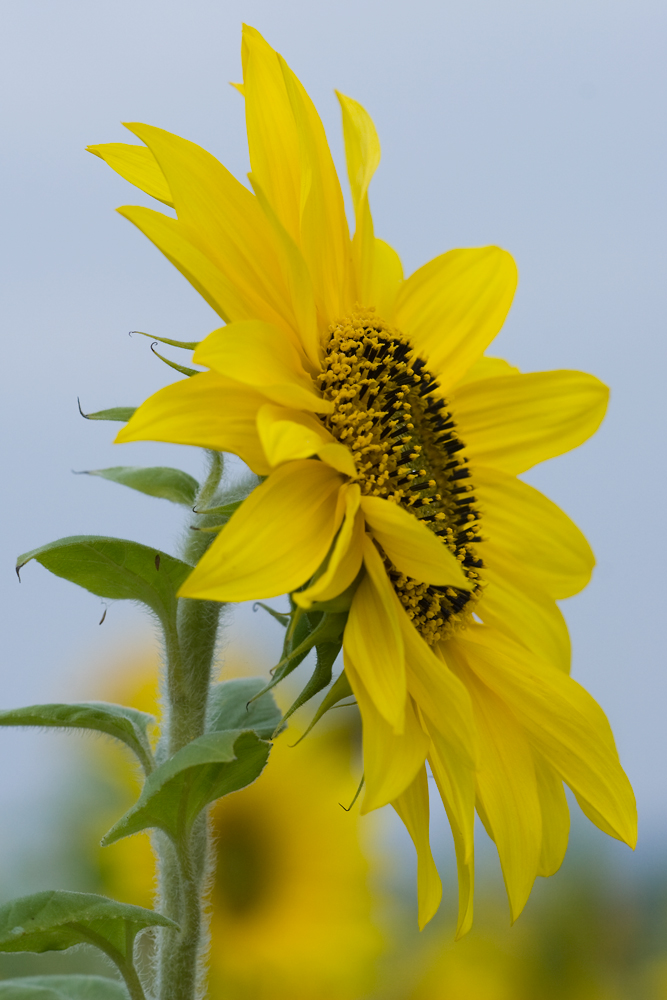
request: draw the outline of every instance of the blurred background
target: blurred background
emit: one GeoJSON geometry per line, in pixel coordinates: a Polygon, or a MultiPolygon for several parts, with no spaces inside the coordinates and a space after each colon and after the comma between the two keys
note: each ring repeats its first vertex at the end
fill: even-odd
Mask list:
{"type": "MultiPolygon", "coordinates": [[[[114,0],[5,0],[0,15],[2,239],[2,513],[0,576],[3,639],[0,694],[1,706],[101,697],[148,698],[157,660],[151,626],[133,606],[114,604],[100,627],[101,601],[31,564],[18,585],[13,567],[17,554],[70,533],[112,534],[175,552],[182,529],[177,507],[71,472],[123,464],[173,464],[197,474],[202,464],[197,452],[165,445],[111,446],[115,425],[83,421],[77,411],[136,405],[174,374],[150,354],[149,343],[128,330],[197,341],[219,322],[174,268],[112,208],[143,197],[83,149],[90,143],[132,140],[119,122],[141,120],[174,131],[209,148],[241,179],[248,169],[242,99],[227,83],[240,78],[240,24],[253,23],[290,62],[320,108],[339,167],[343,152],[334,86],[362,102],[376,119],[384,160],[370,190],[377,232],[399,250],[407,273],[449,247],[497,243],[514,253],[521,274],[517,299],[493,351],[526,371],[563,367],[593,371],[613,388],[609,416],[593,441],[525,477],[561,505],[587,533],[599,559],[592,585],[563,608],[573,633],[574,673],[607,710],[640,806],[640,843],[634,855],[576,819],[566,865],[553,879],[540,883],[519,923],[510,930],[496,860],[481,828],[477,927],[464,942],[452,946],[454,875],[447,825],[437,812],[432,835],[447,885],[441,917],[417,937],[412,848],[388,810],[363,820],[338,808],[354,794],[359,762],[342,765],[335,740],[350,744],[342,720],[311,743],[312,752],[280,750],[275,767],[239,802],[219,836],[232,853],[250,845],[272,888],[270,898],[244,896],[224,866],[216,889],[219,940],[210,973],[234,984],[232,997],[404,998],[667,998],[667,736],[662,632],[665,558],[664,379],[666,6],[657,0],[566,0],[540,5],[523,0],[337,0],[336,4],[317,0],[114,0]],[[245,982],[239,970],[267,925],[274,930],[269,951],[255,960],[256,982],[245,982]],[[314,760],[328,775],[323,801],[312,795],[314,760]],[[296,856],[310,873],[307,884],[294,885],[296,856]],[[147,690],[131,689],[140,662],[147,690]]],[[[99,837],[132,798],[132,778],[105,744],[52,734],[0,732],[0,898],[49,887],[98,889],[138,903],[151,897],[145,843],[118,844],[114,862],[96,851],[99,837]],[[136,852],[136,878],[122,884],[122,851],[136,852]]],[[[229,625],[221,665],[224,673],[266,673],[279,651],[280,627],[240,605],[229,625]]],[[[40,958],[39,970],[89,967],[93,958],[84,953],[40,958]]],[[[0,961],[1,977],[24,971],[21,958],[0,961]]]]}

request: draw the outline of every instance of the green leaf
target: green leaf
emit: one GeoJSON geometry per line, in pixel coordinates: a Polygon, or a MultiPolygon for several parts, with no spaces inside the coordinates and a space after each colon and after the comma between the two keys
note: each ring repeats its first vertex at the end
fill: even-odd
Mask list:
{"type": "Polygon", "coordinates": [[[179,348],[193,350],[197,348],[200,342],[198,341],[183,341],[160,337],[155,336],[141,331],[131,331],[131,334],[136,334],[144,336],[155,341],[179,348]]]}
{"type": "Polygon", "coordinates": [[[99,976],[87,975],[47,975],[0,981],[0,1000],[128,1000],[128,994],[122,982],[99,976]]]}
{"type": "Polygon", "coordinates": [[[343,671],[336,680],[327,694],[324,698],[311,722],[306,730],[297,742],[298,744],[308,734],[324,714],[346,697],[354,697],[349,681],[344,671],[343,671]]]}
{"type": "Polygon", "coordinates": [[[176,591],[192,571],[192,567],[158,550],[130,541],[99,536],[70,536],[35,549],[19,557],[16,568],[17,574],[26,563],[34,559],[51,572],[74,583],[103,598],[138,600],[151,608],[166,627],[172,622],[176,604],[176,591]]]}
{"type": "Polygon", "coordinates": [[[332,677],[332,671],[334,663],[342,647],[342,641],[320,643],[316,648],[316,666],[309,680],[299,695],[281,719],[283,723],[300,707],[330,684],[332,677]]]}
{"type": "Polygon", "coordinates": [[[213,685],[210,695],[207,731],[212,732],[228,730],[252,729],[261,739],[269,739],[281,722],[281,713],[271,694],[267,693],[256,700],[251,701],[264,687],[265,683],[262,677],[255,678],[237,678],[213,685]]]}
{"type": "Polygon", "coordinates": [[[45,891],[11,901],[0,908],[0,952],[41,952],[66,949],[82,943],[93,944],[118,961],[131,962],[134,938],[143,929],[154,926],[177,927],[172,921],[158,913],[138,906],[120,903],[99,895],[62,891],[45,891]]]}
{"type": "Polygon", "coordinates": [[[133,407],[117,407],[103,410],[88,414],[84,413],[81,408],[80,401],[77,399],[80,414],[86,419],[91,420],[102,420],[122,422],[125,423],[133,416],[137,408],[133,407]]]}
{"type": "Polygon", "coordinates": [[[154,767],[153,757],[147,734],[147,727],[156,720],[153,716],[129,707],[103,702],[37,705],[0,712],[0,726],[34,726],[92,730],[104,733],[125,743],[138,757],[145,771],[149,773],[154,767]]]}
{"type": "Polygon", "coordinates": [[[191,476],[183,471],[167,467],[150,467],[146,468],[121,466],[104,469],[87,471],[83,474],[100,477],[126,486],[151,496],[168,500],[191,508],[195,501],[199,487],[198,482],[191,476]]]}
{"type": "Polygon", "coordinates": [[[147,779],[138,802],[114,825],[101,842],[106,846],[124,837],[148,828],[158,827],[165,831],[175,842],[183,842],[188,836],[195,820],[203,808],[217,799],[252,783],[262,771],[268,758],[270,744],[259,739],[253,731],[208,732],[185,746],[157,768],[147,779]]]}

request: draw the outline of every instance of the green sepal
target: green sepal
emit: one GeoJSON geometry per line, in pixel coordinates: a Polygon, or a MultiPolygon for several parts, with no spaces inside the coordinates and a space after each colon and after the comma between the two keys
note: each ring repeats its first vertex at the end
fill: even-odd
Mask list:
{"type": "Polygon", "coordinates": [[[322,701],[309,725],[297,743],[304,739],[322,717],[326,713],[342,700],[347,697],[354,697],[354,695],[344,670],[336,680],[322,701]]]}
{"type": "Polygon", "coordinates": [[[256,611],[258,607],[262,608],[276,620],[285,628],[290,624],[291,616],[288,614],[281,613],[262,602],[258,601],[253,604],[253,611],[256,611]]]}
{"type": "Polygon", "coordinates": [[[0,981],[0,1000],[128,1000],[127,990],[121,982],[100,976],[88,975],[47,975],[0,981]]]}
{"type": "Polygon", "coordinates": [[[191,508],[195,502],[199,487],[198,481],[184,471],[167,467],[143,467],[122,466],[96,470],[87,470],[82,474],[100,477],[112,481],[157,498],[162,498],[191,508]]]}
{"type": "Polygon", "coordinates": [[[16,568],[17,575],[26,563],[34,559],[51,572],[76,584],[101,597],[111,599],[126,599],[139,601],[151,608],[167,628],[172,624],[176,606],[176,591],[192,571],[192,567],[167,554],[132,541],[98,536],[70,536],[32,550],[19,557],[16,568]]]}
{"type": "Polygon", "coordinates": [[[254,697],[259,697],[270,690],[297,668],[313,647],[326,643],[336,643],[342,635],[347,618],[347,613],[323,614],[319,613],[309,614],[298,609],[293,613],[297,616],[293,636],[290,635],[290,628],[286,636],[283,657],[274,670],[272,680],[254,697]]]}
{"type": "Polygon", "coordinates": [[[135,753],[147,774],[155,767],[147,732],[147,727],[156,721],[152,715],[125,706],[102,702],[88,702],[69,704],[47,704],[0,711],[0,726],[31,726],[94,730],[103,733],[121,741],[135,753]]]}
{"type": "Polygon", "coordinates": [[[253,731],[211,732],[189,743],[162,764],[148,777],[138,801],[114,826],[101,841],[104,846],[142,830],[156,827],[162,829],[176,844],[185,842],[197,817],[206,806],[217,799],[252,783],[265,767],[271,744],[261,740],[253,731]]]}
{"type": "Polygon", "coordinates": [[[196,349],[200,342],[198,341],[183,341],[160,337],[155,336],[144,332],[134,330],[136,331],[130,331],[131,335],[135,334],[144,336],[150,339],[167,345],[189,350],[193,350],[196,349]]]}
{"type": "Polygon", "coordinates": [[[0,907],[0,952],[41,952],[66,949],[81,944],[93,944],[118,961],[131,963],[134,939],[140,931],[152,926],[178,927],[173,921],[154,911],[137,906],[121,903],[95,894],[61,891],[45,891],[13,900],[0,907]]]}
{"type": "Polygon", "coordinates": [[[322,642],[316,646],[316,666],[309,680],[291,706],[285,713],[281,721],[285,723],[295,711],[330,684],[332,677],[333,665],[342,647],[342,642],[322,642]]]}
{"type": "Polygon", "coordinates": [[[363,575],[361,571],[353,582],[340,594],[336,597],[324,602],[312,602],[308,609],[309,612],[341,613],[348,612],[351,606],[353,598],[363,575]]]}
{"type": "Polygon", "coordinates": [[[152,352],[161,360],[170,367],[180,373],[190,377],[201,373],[200,371],[181,365],[168,359],[155,350],[154,345],[151,345],[152,352]]]}
{"type": "Polygon", "coordinates": [[[118,407],[107,409],[93,413],[86,414],[82,410],[78,397],[77,401],[80,414],[86,419],[91,420],[101,420],[123,422],[129,421],[136,411],[137,407],[118,407]]]}
{"type": "Polygon", "coordinates": [[[252,730],[262,739],[270,740],[281,721],[281,713],[271,694],[267,693],[253,700],[264,687],[264,679],[260,677],[253,678],[237,678],[213,685],[210,692],[207,731],[214,732],[229,730],[252,730]]]}

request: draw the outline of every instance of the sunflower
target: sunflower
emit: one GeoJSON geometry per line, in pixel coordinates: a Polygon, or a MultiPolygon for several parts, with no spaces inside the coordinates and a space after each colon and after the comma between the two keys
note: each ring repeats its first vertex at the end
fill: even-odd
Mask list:
{"type": "Polygon", "coordinates": [[[595,377],[570,370],[527,374],[484,352],[503,324],[516,289],[516,267],[509,253],[494,246],[453,250],[434,258],[405,279],[397,252],[375,236],[367,192],[381,155],[376,131],[365,109],[339,93],[356,232],[350,239],[341,189],[321,121],[301,82],[256,30],[243,32],[243,85],[251,167],[249,190],[201,147],[157,128],[135,123],[126,126],[145,144],[92,146],[92,151],[145,192],[175,209],[176,218],[136,205],[120,209],[175,265],[226,323],[198,344],[193,360],[207,369],[148,398],[118,436],[117,441],[160,440],[233,452],[265,479],[236,512],[180,590],[184,597],[238,602],[290,593],[303,610],[353,593],[343,640],[344,668],[362,716],[365,782],[364,812],[392,803],[405,823],[418,851],[419,926],[429,921],[439,904],[442,889],[429,847],[427,761],[452,825],[459,871],[459,936],[472,920],[474,808],[498,848],[513,920],[521,912],[537,874],[550,875],[562,864],[570,819],[563,784],[569,785],[586,815],[607,834],[634,845],[636,820],[633,793],[620,765],[608,721],[595,701],[569,675],[570,640],[556,600],[575,594],[588,582],[595,559],[582,534],[561,510],[516,475],[585,441],[600,425],[609,393],[595,377]]]}

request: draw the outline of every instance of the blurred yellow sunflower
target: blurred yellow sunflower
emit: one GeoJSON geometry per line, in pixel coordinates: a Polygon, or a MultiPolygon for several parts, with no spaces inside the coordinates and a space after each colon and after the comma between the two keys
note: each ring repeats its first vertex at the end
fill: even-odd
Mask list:
{"type": "Polygon", "coordinates": [[[525,374],[484,352],[503,324],[517,284],[512,256],[497,247],[452,250],[404,278],[399,257],[373,230],[367,190],[381,154],[372,119],[357,102],[339,94],[356,229],[350,240],[341,189],[321,121],[305,90],[284,61],[254,29],[244,27],[242,68],[253,194],[203,148],[142,123],[127,126],[146,146],[105,145],[90,148],[127,179],[176,210],[176,219],[140,206],[120,209],[176,266],[227,323],[199,344],[193,360],[210,369],[160,391],[140,407],[117,441],[162,440],[233,452],[266,479],[234,515],[181,589],[182,596],[231,602],[289,593],[303,609],[355,588],[344,636],[344,667],[363,717],[365,812],[392,802],[417,846],[421,927],[438,908],[442,888],[428,845],[427,759],[454,830],[459,870],[459,936],[472,922],[474,805],[498,849],[513,919],[521,912],[537,874],[548,875],[559,867],[568,841],[569,815],[562,782],[570,786],[587,816],[605,832],[634,845],[636,808],[606,717],[593,699],[569,675],[568,631],[555,601],[578,592],[588,582],[594,561],[588,544],[569,518],[541,494],[515,477],[537,463],[576,447],[595,431],[604,415],[608,390],[593,376],[570,371],[525,374]]]}
{"type": "MultiPolygon", "coordinates": [[[[272,751],[272,765],[253,786],[221,800],[210,813],[216,865],[210,888],[210,921],[209,990],[212,996],[238,1000],[355,1000],[373,986],[376,962],[383,950],[383,938],[371,919],[372,898],[368,883],[369,867],[360,845],[358,817],[343,811],[338,804],[352,798],[355,783],[350,771],[350,731],[343,723],[294,748],[281,740],[272,751]]],[[[143,833],[100,849],[98,863],[103,891],[126,902],[151,907],[155,893],[155,863],[148,834],[143,833]]],[[[156,713],[158,694],[158,663],[146,661],[115,677],[112,690],[104,693],[146,712],[156,713]]],[[[107,763],[107,773],[125,797],[135,793],[132,769],[122,752],[105,744],[100,749],[107,763]]],[[[292,727],[291,740],[299,737],[292,727]]]]}

